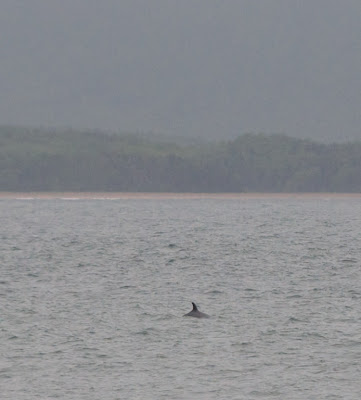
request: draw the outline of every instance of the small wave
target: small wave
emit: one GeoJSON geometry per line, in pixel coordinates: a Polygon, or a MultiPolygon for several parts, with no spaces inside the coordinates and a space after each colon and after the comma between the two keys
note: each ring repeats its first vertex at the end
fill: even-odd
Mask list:
{"type": "Polygon", "coordinates": [[[316,332],[304,332],[301,336],[305,338],[305,337],[310,338],[314,338],[327,339],[327,337],[316,332]]]}
{"type": "Polygon", "coordinates": [[[86,264],[79,262],[81,263],[79,263],[75,266],[78,268],[85,267],[86,265],[86,264]]]}
{"type": "Polygon", "coordinates": [[[241,346],[242,347],[246,347],[252,345],[252,343],[250,342],[242,342],[240,343],[233,343],[232,342],[231,347],[237,347],[241,346]]]}
{"type": "Polygon", "coordinates": [[[332,346],[335,347],[340,348],[349,347],[357,347],[357,348],[361,345],[361,341],[355,340],[345,340],[341,343],[337,343],[332,346]]]}
{"type": "Polygon", "coordinates": [[[224,292],[222,291],[216,290],[212,290],[205,293],[208,294],[221,294],[224,292]]]}
{"type": "Polygon", "coordinates": [[[157,318],[157,321],[169,320],[175,317],[173,316],[175,315],[169,314],[166,314],[162,315],[163,316],[157,318]]]}
{"type": "Polygon", "coordinates": [[[287,322],[292,323],[305,322],[305,321],[295,317],[289,317],[287,322]]]}
{"type": "Polygon", "coordinates": [[[361,292],[359,291],[357,291],[352,289],[347,292],[352,295],[354,297],[359,297],[361,294],[361,292]]]}
{"type": "Polygon", "coordinates": [[[155,331],[155,329],[153,328],[147,328],[142,330],[134,333],[137,335],[139,335],[144,336],[149,335],[155,331]]]}

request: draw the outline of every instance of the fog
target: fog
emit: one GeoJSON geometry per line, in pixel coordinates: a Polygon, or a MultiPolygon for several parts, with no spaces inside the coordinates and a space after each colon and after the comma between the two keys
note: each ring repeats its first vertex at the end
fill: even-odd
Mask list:
{"type": "Polygon", "coordinates": [[[283,133],[287,135],[331,141],[361,140],[361,2],[357,0],[224,0],[102,0],[2,0],[0,7],[0,48],[1,52],[0,75],[0,124],[66,127],[148,132],[215,138],[229,138],[246,132],[283,133]]]}

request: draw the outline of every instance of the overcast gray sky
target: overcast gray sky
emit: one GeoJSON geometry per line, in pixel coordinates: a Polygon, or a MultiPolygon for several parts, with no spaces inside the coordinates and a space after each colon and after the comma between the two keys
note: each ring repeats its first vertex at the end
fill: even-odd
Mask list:
{"type": "Polygon", "coordinates": [[[145,131],[225,138],[246,132],[279,132],[294,136],[333,140],[361,139],[361,0],[90,0],[0,0],[0,124],[72,127],[135,131],[145,131]]]}

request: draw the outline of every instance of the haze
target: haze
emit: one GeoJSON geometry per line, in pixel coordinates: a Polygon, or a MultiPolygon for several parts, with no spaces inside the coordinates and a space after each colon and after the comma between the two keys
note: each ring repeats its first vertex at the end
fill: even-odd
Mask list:
{"type": "Polygon", "coordinates": [[[0,124],[110,129],[124,131],[138,131],[215,138],[229,138],[246,132],[283,133],[287,135],[331,141],[361,140],[361,2],[357,0],[256,0],[120,0],[30,0],[2,0],[0,7],[0,46],[1,52],[0,75],[0,124]]]}

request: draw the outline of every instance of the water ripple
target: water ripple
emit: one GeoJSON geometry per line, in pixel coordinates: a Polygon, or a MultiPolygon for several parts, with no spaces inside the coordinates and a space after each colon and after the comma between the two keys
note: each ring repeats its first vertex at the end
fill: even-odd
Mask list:
{"type": "Polygon", "coordinates": [[[2,363],[0,371],[1,399],[69,398],[74,399],[186,399],[190,398],[203,399],[358,399],[361,391],[359,361],[361,354],[360,314],[361,280],[359,234],[361,223],[361,205],[358,199],[326,201],[291,199],[286,200],[272,199],[224,200],[84,200],[0,201],[2,220],[0,227],[2,276],[0,281],[1,312],[0,326],[2,363]],[[182,318],[191,308],[191,301],[195,301],[201,310],[211,315],[211,319],[182,318]]]}

